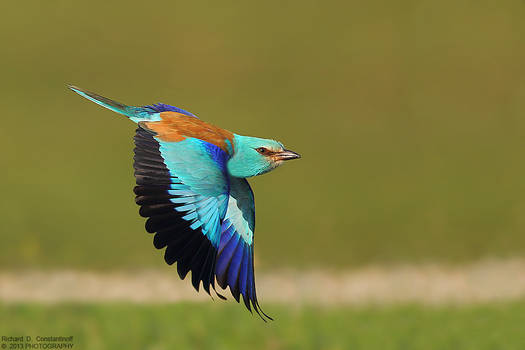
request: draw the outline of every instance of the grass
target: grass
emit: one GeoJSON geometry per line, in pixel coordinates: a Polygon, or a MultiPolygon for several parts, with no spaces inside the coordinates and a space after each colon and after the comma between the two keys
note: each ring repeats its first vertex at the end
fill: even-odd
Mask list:
{"type": "Polygon", "coordinates": [[[262,349],[327,349],[436,350],[447,349],[476,350],[523,349],[525,345],[523,326],[525,319],[525,302],[481,306],[433,308],[405,306],[349,308],[298,308],[272,305],[266,306],[278,320],[267,324],[248,314],[237,305],[199,304],[148,305],[126,304],[60,304],[49,306],[29,304],[0,305],[1,335],[16,335],[74,336],[74,348],[81,349],[230,349],[239,348],[262,349]]]}
{"type": "Polygon", "coordinates": [[[133,124],[67,91],[66,82],[133,104],[167,102],[188,109],[208,121],[242,134],[276,138],[304,157],[252,182],[257,200],[257,267],[307,266],[348,267],[372,263],[435,261],[460,262],[487,256],[525,255],[525,164],[522,160],[525,147],[525,2],[510,0],[495,2],[449,1],[289,1],[208,3],[181,1],[157,3],[94,0],[90,2],[32,1],[3,3],[0,36],[6,48],[0,57],[2,109],[0,136],[3,170],[0,174],[0,267],[5,268],[130,268],[160,266],[162,259],[154,250],[133,202],[132,145],[133,124]]]}

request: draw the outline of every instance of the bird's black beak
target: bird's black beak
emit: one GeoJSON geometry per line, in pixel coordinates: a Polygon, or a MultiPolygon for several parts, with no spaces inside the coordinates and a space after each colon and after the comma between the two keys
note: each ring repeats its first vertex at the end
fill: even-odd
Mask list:
{"type": "Polygon", "coordinates": [[[301,158],[301,157],[298,153],[288,150],[284,149],[284,150],[277,153],[275,155],[278,160],[289,160],[294,159],[301,158]]]}

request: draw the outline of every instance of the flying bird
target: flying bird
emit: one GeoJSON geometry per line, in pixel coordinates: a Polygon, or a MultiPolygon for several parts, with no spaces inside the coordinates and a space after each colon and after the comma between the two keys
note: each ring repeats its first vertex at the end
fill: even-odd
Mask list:
{"type": "Polygon", "coordinates": [[[224,289],[229,288],[235,300],[239,302],[241,294],[247,310],[254,311],[264,320],[272,318],[263,312],[257,300],[253,263],[255,218],[254,195],[246,178],[267,173],[288,160],[300,158],[299,154],[289,150],[275,140],[239,135],[207,123],[188,111],[162,103],[143,106],[129,106],[73,86],[68,86],[76,93],[102,106],[127,117],[138,125],[134,138],[134,172],[137,185],[134,189],[136,203],[140,206],[139,214],[147,219],[145,226],[147,232],[154,233],[153,243],[156,249],[166,248],[163,256],[167,264],[171,265],[177,262],[177,271],[182,280],[191,271],[192,286],[198,291],[202,281],[202,288],[210,295],[210,286],[221,299],[226,299],[215,290],[215,282],[224,289]]]}

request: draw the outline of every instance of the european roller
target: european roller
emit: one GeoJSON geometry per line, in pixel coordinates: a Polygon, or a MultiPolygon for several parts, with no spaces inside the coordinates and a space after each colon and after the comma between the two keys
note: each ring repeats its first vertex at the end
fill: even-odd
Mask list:
{"type": "MultiPolygon", "coordinates": [[[[210,287],[215,290],[215,282],[224,289],[229,288],[237,303],[241,295],[248,311],[254,310],[263,320],[271,318],[263,312],[257,300],[253,262],[255,218],[254,195],[246,178],[267,173],[288,160],[299,158],[299,154],[289,150],[275,140],[239,135],[205,122],[188,111],[165,104],[156,104],[137,107],[126,105],[70,85],[74,92],[102,106],[127,117],[138,125],[134,138],[134,172],[137,185],[134,189],[136,203],[140,206],[139,214],[147,219],[145,226],[147,232],[154,233],[153,244],[157,249],[165,248],[164,257],[167,264],[171,265],[177,262],[177,271],[182,280],[191,271],[192,286],[198,291],[201,283],[204,290],[210,295],[210,287]]],[[[225,298],[215,291],[219,297],[225,298]]]]}

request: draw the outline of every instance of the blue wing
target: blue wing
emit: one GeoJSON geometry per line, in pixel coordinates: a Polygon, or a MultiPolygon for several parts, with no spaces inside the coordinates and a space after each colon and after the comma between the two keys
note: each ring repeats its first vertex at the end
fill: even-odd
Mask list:
{"type": "Polygon", "coordinates": [[[151,110],[157,113],[163,112],[166,111],[171,111],[183,114],[189,116],[196,117],[198,117],[193,114],[192,113],[178,107],[173,106],[161,103],[157,103],[157,104],[150,105],[142,107],[151,110]]]}
{"type": "Polygon", "coordinates": [[[229,182],[225,167],[227,156],[220,148],[204,141],[191,138],[178,142],[167,142],[158,140],[149,132],[139,127],[136,132],[134,166],[137,185],[135,188],[136,202],[141,206],[140,211],[141,216],[147,217],[146,230],[151,233],[155,233],[154,246],[159,249],[166,247],[164,259],[170,265],[176,262],[179,275],[183,280],[188,272],[192,270],[192,283],[197,291],[202,280],[204,290],[209,293],[209,286],[214,287],[214,273],[221,232],[222,223],[228,207],[229,182]]]}
{"type": "Polygon", "coordinates": [[[253,258],[255,219],[255,210],[253,193],[246,179],[229,177],[230,192],[227,211],[222,223],[220,240],[215,271],[218,284],[224,289],[229,286],[231,292],[238,303],[241,294],[247,308],[251,311],[251,306],[264,319],[270,317],[264,313],[258,304],[255,285],[253,258]]]}

